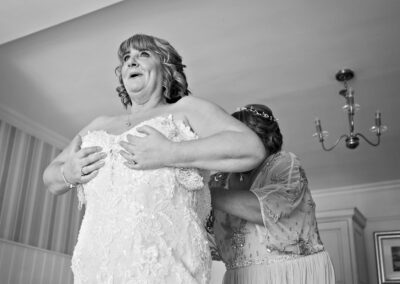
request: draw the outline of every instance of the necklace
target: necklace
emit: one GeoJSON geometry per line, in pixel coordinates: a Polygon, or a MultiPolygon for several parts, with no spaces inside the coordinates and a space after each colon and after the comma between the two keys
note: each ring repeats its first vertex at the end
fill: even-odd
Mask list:
{"type": "Polygon", "coordinates": [[[130,128],[132,126],[131,117],[132,114],[128,114],[127,117],[127,119],[124,124],[125,124],[126,128],[130,128]]]}
{"type": "Polygon", "coordinates": [[[132,126],[130,125],[132,125],[130,121],[129,116],[128,117],[128,118],[126,122],[125,121],[125,126],[128,128],[132,126]]]}

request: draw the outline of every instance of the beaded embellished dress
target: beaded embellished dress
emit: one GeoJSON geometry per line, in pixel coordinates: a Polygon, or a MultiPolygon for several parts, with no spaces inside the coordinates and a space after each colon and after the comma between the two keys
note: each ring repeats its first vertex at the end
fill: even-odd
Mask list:
{"type": "Polygon", "coordinates": [[[136,128],[143,125],[149,125],[164,134],[168,139],[179,142],[198,138],[188,126],[170,116],[158,117],[143,122],[121,135],[111,135],[104,131],[92,131],[82,138],[82,147],[101,146],[108,153],[103,166],[96,177],[84,186],[78,193],[81,202],[85,203],[86,208],[72,260],[72,267],[75,284],[88,283],[160,284],[165,283],[178,284],[209,283],[210,277],[211,259],[207,237],[204,226],[210,210],[210,195],[207,185],[209,172],[193,169],[168,167],[154,170],[131,170],[122,163],[126,160],[118,153],[122,149],[118,144],[120,140],[125,140],[128,133],[139,136],[144,136],[137,132],[136,128]]]}
{"type": "MultiPolygon", "coordinates": [[[[250,190],[259,200],[264,226],[258,225],[218,210],[213,211],[215,219],[213,229],[214,236],[212,253],[215,260],[223,260],[227,270],[224,276],[223,284],[335,284],[335,279],[332,263],[320,239],[315,214],[315,205],[308,187],[307,179],[298,159],[294,154],[282,151],[268,157],[261,166],[252,185],[250,190]]],[[[227,190],[221,187],[229,188],[229,174],[216,174],[210,180],[210,186],[220,187],[220,190],[227,190]]]]}

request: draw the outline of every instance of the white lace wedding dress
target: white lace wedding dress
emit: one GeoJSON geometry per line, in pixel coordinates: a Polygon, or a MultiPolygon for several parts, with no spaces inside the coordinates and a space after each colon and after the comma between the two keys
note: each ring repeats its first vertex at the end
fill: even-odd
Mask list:
{"type": "Polygon", "coordinates": [[[123,284],[134,283],[140,284],[151,283],[169,283],[173,284],[208,283],[210,279],[211,260],[206,233],[204,229],[205,221],[210,211],[210,196],[207,184],[209,173],[195,169],[165,168],[153,170],[140,171],[129,169],[122,163],[126,160],[118,153],[122,149],[117,142],[126,139],[127,134],[143,136],[134,130],[139,126],[146,125],[154,127],[171,140],[178,141],[197,139],[196,135],[182,122],[175,119],[171,115],[164,117],[158,117],[148,120],[120,135],[113,135],[103,131],[93,131],[84,136],[82,147],[100,146],[108,153],[104,167],[100,169],[99,174],[78,191],[80,202],[86,203],[86,209],[72,260],[72,267],[75,284],[86,283],[119,283],[123,284]]]}

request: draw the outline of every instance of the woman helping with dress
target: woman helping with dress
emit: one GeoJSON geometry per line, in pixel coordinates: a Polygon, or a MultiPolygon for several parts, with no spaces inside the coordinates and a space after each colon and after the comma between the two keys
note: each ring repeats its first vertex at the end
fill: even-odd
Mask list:
{"type": "Polygon", "coordinates": [[[180,55],[167,41],[147,35],[134,35],[121,43],[118,53],[120,64],[116,69],[121,86],[116,88],[124,106],[132,109],[129,115],[97,118],[82,130],[45,170],[43,178],[48,189],[56,195],[77,187],[80,202],[85,204],[85,212],[72,260],[74,283],[208,283],[210,279],[210,254],[204,226],[211,204],[207,184],[210,170],[219,171],[244,171],[252,169],[262,161],[265,151],[260,140],[253,132],[213,103],[190,96],[180,55]]]}
{"type": "Polygon", "coordinates": [[[282,151],[283,138],[278,124],[271,110],[266,105],[252,104],[238,109],[233,116],[251,128],[260,138],[263,142],[267,155],[263,162],[253,170],[236,173],[217,173],[210,178],[213,214],[207,224],[213,235],[213,246],[212,250],[214,259],[223,261],[227,269],[222,283],[227,284],[335,284],[334,272],[331,261],[320,239],[315,214],[315,204],[312,198],[305,173],[299,160],[293,153],[282,151]]]}

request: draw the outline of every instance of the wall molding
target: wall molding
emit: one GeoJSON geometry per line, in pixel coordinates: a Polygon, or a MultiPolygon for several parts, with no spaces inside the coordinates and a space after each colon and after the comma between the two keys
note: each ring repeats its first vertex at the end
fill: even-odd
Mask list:
{"type": "Polygon", "coordinates": [[[399,221],[400,219],[400,214],[397,215],[385,216],[383,216],[369,217],[368,220],[369,223],[374,222],[382,222],[395,221],[399,221]]]}
{"type": "Polygon", "coordinates": [[[64,253],[59,252],[52,250],[45,249],[38,247],[26,244],[1,238],[0,237],[0,242],[8,244],[8,245],[22,248],[26,249],[33,250],[44,253],[55,255],[59,257],[65,258],[70,260],[72,256],[64,253]]]}
{"type": "Polygon", "coordinates": [[[321,189],[311,190],[313,197],[324,197],[340,195],[349,194],[357,194],[371,192],[379,192],[395,190],[400,190],[400,179],[394,180],[378,182],[374,183],[362,184],[348,186],[333,188],[321,189]]]}
{"type": "Polygon", "coordinates": [[[318,222],[322,222],[335,221],[342,220],[342,221],[346,219],[353,220],[361,227],[364,228],[366,224],[367,220],[363,214],[355,207],[351,208],[343,209],[330,210],[326,211],[320,211],[316,212],[318,222]]]}
{"type": "Polygon", "coordinates": [[[21,130],[46,142],[56,147],[61,149],[65,148],[71,140],[41,125],[37,123],[25,116],[19,113],[14,110],[4,106],[5,105],[0,104],[0,119],[16,127],[21,130]]]}

